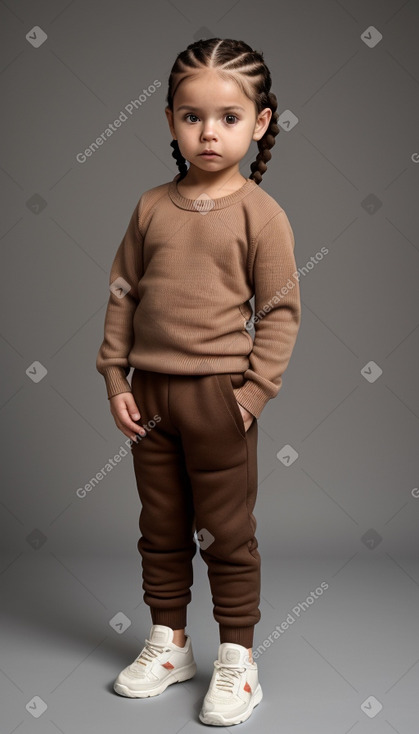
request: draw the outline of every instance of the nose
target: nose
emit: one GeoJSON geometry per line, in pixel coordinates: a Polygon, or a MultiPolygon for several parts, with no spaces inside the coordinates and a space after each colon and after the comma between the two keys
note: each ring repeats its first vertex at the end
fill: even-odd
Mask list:
{"type": "Polygon", "coordinates": [[[216,138],[215,128],[214,124],[211,120],[207,120],[204,124],[201,136],[203,140],[207,140],[216,138]]]}

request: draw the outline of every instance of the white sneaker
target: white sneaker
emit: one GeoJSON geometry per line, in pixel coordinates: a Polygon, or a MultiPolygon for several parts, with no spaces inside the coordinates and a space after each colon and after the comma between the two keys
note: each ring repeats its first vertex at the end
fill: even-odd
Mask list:
{"type": "Polygon", "coordinates": [[[171,684],[187,680],[195,675],[197,668],[193,655],[190,636],[186,635],[186,642],[184,647],[180,647],[173,643],[173,629],[164,625],[151,625],[150,639],[146,638],[146,643],[141,652],[134,662],[121,671],[114,683],[114,691],[121,695],[134,698],[143,698],[157,695],[161,693],[171,684]]]}
{"type": "Polygon", "coordinates": [[[249,718],[255,706],[261,701],[263,696],[261,687],[258,681],[258,672],[256,662],[250,663],[247,649],[243,646],[233,643],[220,643],[218,654],[218,660],[214,661],[214,669],[208,692],[205,696],[199,718],[203,723],[221,726],[226,726],[243,722],[249,718]]]}

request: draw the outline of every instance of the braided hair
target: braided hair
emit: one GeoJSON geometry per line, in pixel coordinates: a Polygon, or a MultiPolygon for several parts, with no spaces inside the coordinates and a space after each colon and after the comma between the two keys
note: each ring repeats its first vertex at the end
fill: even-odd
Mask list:
{"type": "MultiPolygon", "coordinates": [[[[189,45],[185,51],[179,53],[171,70],[168,84],[167,105],[173,112],[173,100],[176,89],[181,79],[201,68],[216,68],[224,78],[233,78],[244,94],[256,104],[258,114],[268,106],[272,111],[270,123],[262,138],[257,141],[259,152],[255,161],[250,165],[251,173],[249,177],[259,185],[267,168],[267,164],[272,157],[270,150],[275,144],[275,137],[280,131],[278,125],[277,98],[271,91],[271,77],[270,72],[264,61],[263,53],[254,50],[244,42],[231,39],[212,38],[195,42],[189,45]]],[[[188,169],[185,160],[179,148],[177,140],[172,140],[171,145],[173,149],[172,155],[176,162],[180,172],[180,181],[186,174],[188,169]]]]}

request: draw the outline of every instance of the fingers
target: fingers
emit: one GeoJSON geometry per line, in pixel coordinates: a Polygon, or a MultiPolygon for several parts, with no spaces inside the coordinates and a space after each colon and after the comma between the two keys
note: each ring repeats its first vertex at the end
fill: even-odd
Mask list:
{"type": "Polygon", "coordinates": [[[252,424],[255,417],[253,414],[252,414],[245,408],[239,403],[238,403],[240,411],[242,415],[245,431],[246,433],[252,424]]]}
{"type": "Polygon", "coordinates": [[[245,429],[246,433],[248,431],[253,422],[254,418],[254,416],[252,416],[251,419],[246,419],[248,420],[244,421],[245,429]]]}
{"type": "Polygon", "coordinates": [[[131,392],[127,392],[116,395],[111,398],[111,411],[114,417],[115,422],[118,428],[130,439],[135,440],[138,435],[145,436],[146,432],[144,428],[134,421],[140,420],[141,416],[133,396],[131,392]]]}

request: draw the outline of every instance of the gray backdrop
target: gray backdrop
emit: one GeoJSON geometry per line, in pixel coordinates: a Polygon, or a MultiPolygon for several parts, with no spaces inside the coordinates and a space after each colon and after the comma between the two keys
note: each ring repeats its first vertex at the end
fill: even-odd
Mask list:
{"type": "MultiPolygon", "coordinates": [[[[2,279],[1,340],[2,494],[0,507],[2,560],[0,579],[5,636],[0,666],[4,733],[113,730],[122,725],[127,733],[150,721],[156,731],[196,731],[201,700],[207,689],[218,640],[204,564],[198,553],[194,560],[195,582],[188,626],[203,667],[202,676],[167,690],[163,697],[130,703],[112,694],[112,679],[141,649],[151,621],[142,600],[140,558],[137,551],[139,503],[129,450],[88,492],[80,492],[125,444],[126,437],[116,428],[95,360],[103,335],[110,265],[142,191],[172,179],[177,172],[164,110],[168,76],[176,55],[195,39],[217,36],[242,39],[263,53],[272,75],[282,128],[261,186],[285,208],[294,230],[296,261],[301,273],[302,324],[279,396],[268,403],[259,422],[259,492],[255,511],[262,564],[262,618],[254,634],[264,698],[245,727],[282,725],[283,732],[414,732],[419,715],[415,700],[419,680],[417,619],[419,592],[418,537],[419,493],[418,284],[419,103],[418,2],[398,0],[251,1],[199,3],[188,0],[145,2],[1,2],[2,32],[2,279]],[[120,125],[91,156],[83,153],[120,115],[120,125]],[[267,636],[290,615],[296,617],[276,640],[267,636]]],[[[239,170],[246,177],[258,150],[254,142],[239,170]]]]}

